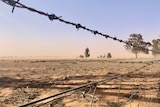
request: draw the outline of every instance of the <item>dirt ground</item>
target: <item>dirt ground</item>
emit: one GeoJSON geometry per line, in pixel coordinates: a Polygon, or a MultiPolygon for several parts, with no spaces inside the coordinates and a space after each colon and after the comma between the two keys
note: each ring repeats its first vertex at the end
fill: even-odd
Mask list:
{"type": "Polygon", "coordinates": [[[37,105],[40,107],[90,107],[92,103],[92,107],[148,107],[160,107],[160,62],[155,62],[153,63],[149,62],[154,60],[152,59],[141,59],[137,60],[133,59],[129,59],[93,60],[86,59],[66,60],[38,60],[30,59],[23,60],[13,59],[11,60],[1,59],[0,62],[0,107],[16,107],[29,102],[38,100],[61,92],[65,90],[74,88],[88,83],[97,81],[102,80],[106,78],[114,77],[116,78],[97,84],[96,89],[93,85],[73,91],[67,93],[38,103],[34,105],[30,105],[29,107],[33,107],[37,105]],[[117,76],[121,74],[123,76],[117,76]],[[93,94],[95,90],[95,96],[93,94]]]}

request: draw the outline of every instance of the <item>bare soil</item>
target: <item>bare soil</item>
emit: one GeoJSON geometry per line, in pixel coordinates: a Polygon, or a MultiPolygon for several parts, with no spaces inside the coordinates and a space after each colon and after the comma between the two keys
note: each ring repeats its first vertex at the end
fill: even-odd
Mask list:
{"type": "Polygon", "coordinates": [[[92,107],[121,107],[119,106],[128,107],[160,107],[160,62],[155,62],[150,65],[148,63],[154,59],[141,59],[137,60],[131,59],[123,59],[101,60],[91,60],[87,59],[79,60],[35,60],[15,60],[0,60],[0,107],[16,107],[26,103],[50,96],[56,94],[65,90],[74,88],[91,82],[98,81],[103,79],[112,77],[123,74],[128,74],[112,80],[98,84],[96,88],[95,95],[93,95],[95,89],[93,86],[87,87],[74,91],[61,95],[33,105],[29,106],[30,107],[38,105],[41,107],[90,107],[93,99],[92,107]],[[129,73],[131,71],[135,72],[129,73]]]}

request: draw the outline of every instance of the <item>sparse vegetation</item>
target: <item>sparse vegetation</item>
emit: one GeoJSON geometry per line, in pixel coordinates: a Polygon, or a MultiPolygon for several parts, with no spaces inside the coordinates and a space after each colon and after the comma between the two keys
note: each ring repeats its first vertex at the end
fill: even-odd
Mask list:
{"type": "Polygon", "coordinates": [[[107,56],[107,58],[112,58],[112,57],[111,53],[108,53],[107,56]]]}
{"type": "Polygon", "coordinates": [[[81,58],[81,59],[85,57],[82,55],[80,55],[79,58],[81,58]]]}
{"type": "Polygon", "coordinates": [[[160,56],[160,39],[156,39],[152,40],[153,45],[152,46],[152,51],[153,49],[152,54],[154,57],[159,56],[160,56]]]}
{"type": "MultiPolygon", "coordinates": [[[[145,61],[141,62],[141,59],[137,60],[131,59],[126,60],[122,59],[114,60],[111,59],[111,61],[103,60],[104,61],[98,60],[81,61],[79,60],[47,60],[43,61],[27,60],[19,60],[18,64],[15,60],[10,60],[0,61],[0,90],[1,88],[0,97],[0,106],[5,107],[5,105],[16,107],[20,105],[30,101],[40,99],[51,95],[54,93],[56,94],[65,90],[77,87],[87,83],[96,81],[116,76],[122,74],[128,74],[128,72],[136,69],[142,66],[150,61],[145,61]]],[[[138,102],[143,107],[141,103],[150,104],[150,107],[159,107],[159,103],[156,103],[156,101],[159,101],[159,94],[160,86],[158,82],[159,78],[159,73],[158,71],[160,67],[158,62],[153,65],[155,66],[150,66],[145,69],[139,70],[134,73],[130,75],[124,76],[118,79],[114,79],[110,81],[98,85],[94,98],[98,98],[99,100],[98,102],[94,102],[92,106],[100,107],[97,105],[112,106],[117,106],[125,103],[127,107],[128,106],[126,102],[131,95],[133,99],[131,103],[133,105],[138,102]],[[132,95],[135,89],[139,89],[139,93],[136,95],[132,95]],[[147,96],[152,94],[156,96],[147,96]],[[135,85],[133,88],[133,80],[135,85]],[[155,89],[158,91],[153,91],[155,89]],[[142,100],[138,98],[144,99],[142,100]],[[148,81],[141,81],[146,80],[148,81]],[[142,84],[141,86],[140,81],[142,84]],[[152,86],[149,85],[152,84],[152,86]],[[141,95],[147,95],[145,96],[141,95]]],[[[94,88],[87,87],[83,89],[77,90],[71,95],[64,98],[60,100],[56,99],[56,103],[54,99],[53,106],[68,107],[79,106],[83,107],[87,104],[89,105],[92,99],[93,91],[94,88]],[[82,92],[90,92],[85,94],[85,98],[82,98],[82,92]]]]}
{"type": "Polygon", "coordinates": [[[90,56],[89,50],[90,52],[89,48],[86,48],[85,51],[85,58],[91,57],[90,56]]]}
{"type": "Polygon", "coordinates": [[[135,54],[136,58],[138,57],[138,53],[143,53],[148,54],[149,53],[148,48],[149,47],[152,45],[149,43],[144,42],[141,34],[132,34],[131,33],[130,38],[129,37],[127,43],[129,43],[123,46],[127,49],[125,50],[127,50],[135,54]]]}

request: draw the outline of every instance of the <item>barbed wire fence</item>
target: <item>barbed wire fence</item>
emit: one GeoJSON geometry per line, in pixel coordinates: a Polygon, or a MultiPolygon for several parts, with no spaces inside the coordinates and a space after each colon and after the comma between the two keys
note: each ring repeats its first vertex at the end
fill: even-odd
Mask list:
{"type": "MultiPolygon", "coordinates": [[[[119,81],[113,85],[118,85],[117,103],[114,106],[118,107],[122,107],[126,105],[128,102],[130,105],[130,107],[132,106],[132,101],[135,99],[142,101],[150,102],[151,104],[154,103],[158,103],[160,100],[159,98],[156,98],[156,96],[148,95],[148,93],[146,93],[146,90],[156,91],[160,91],[160,89],[158,90],[157,87],[160,87],[160,86],[158,86],[148,87],[147,82],[151,83],[146,79],[150,79],[154,77],[155,75],[155,70],[146,78],[145,72],[141,73],[141,75],[140,76],[137,72],[141,71],[144,69],[150,68],[149,67],[159,63],[160,61],[160,60],[153,60],[155,61],[143,62],[133,62],[136,63],[144,63],[144,65],[132,71],[130,71],[124,74],[120,74],[103,79],[99,81],[90,82],[86,84],[79,86],[78,87],[69,89],[45,98],[38,100],[19,106],[20,107],[26,107],[31,106],[36,107],[40,107],[47,104],[53,104],[53,102],[57,99],[64,98],[76,93],[77,92],[81,91],[85,88],[87,88],[87,91],[85,91],[82,93],[84,97],[87,95],[91,95],[92,99],[91,102],[90,107],[92,107],[93,104],[95,99],[98,100],[98,99],[96,96],[96,91],[98,91],[100,85],[111,81],[115,79],[119,81]],[[129,94],[125,94],[127,95],[126,99],[122,101],[120,97],[121,92],[124,81],[124,77],[130,77],[132,82],[130,82],[131,88],[129,94]],[[39,103],[49,99],[51,99],[51,100],[44,103],[39,103]],[[92,94],[87,94],[90,93],[93,92],[92,94]]],[[[34,12],[47,17],[52,21],[55,20],[57,20],[63,23],[74,26],[77,29],[82,29],[87,31],[90,32],[95,35],[99,35],[105,37],[107,40],[108,38],[118,42],[145,50],[150,51],[155,53],[159,53],[147,48],[140,47],[129,42],[118,38],[117,37],[113,37],[109,35],[105,34],[102,33],[97,30],[93,30],[84,26],[83,25],[79,23],[75,23],[62,19],[62,16],[57,16],[54,14],[49,14],[42,11],[39,11],[33,8],[27,6],[19,2],[19,0],[18,1],[10,0],[0,0],[3,2],[13,7],[12,12],[13,14],[15,7],[30,10],[28,11],[34,12]]],[[[153,45],[149,42],[143,42],[147,45],[153,45]]],[[[152,106],[147,103],[146,104],[145,106],[152,106]]],[[[138,101],[138,107],[141,105],[138,101]]],[[[113,106],[113,105],[114,104],[109,104],[109,106],[113,106]]],[[[121,62],[124,63],[129,63],[127,62],[121,62]]],[[[153,68],[152,66],[150,69],[153,68]]],[[[158,85],[157,81],[156,82],[158,85]]]]}

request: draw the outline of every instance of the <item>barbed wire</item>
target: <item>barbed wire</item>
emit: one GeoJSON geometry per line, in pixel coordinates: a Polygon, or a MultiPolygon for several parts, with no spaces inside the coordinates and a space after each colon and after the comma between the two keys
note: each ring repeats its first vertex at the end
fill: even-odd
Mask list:
{"type": "MultiPolygon", "coordinates": [[[[97,30],[93,30],[88,28],[84,26],[79,23],[75,23],[67,21],[63,19],[62,20],[62,16],[57,16],[54,14],[49,14],[42,11],[39,11],[33,8],[27,6],[19,2],[19,0],[16,1],[12,0],[0,0],[3,2],[7,4],[12,6],[13,7],[12,10],[12,14],[14,11],[15,7],[22,8],[29,10],[29,11],[37,13],[41,15],[47,16],[50,19],[48,20],[54,21],[52,20],[57,20],[66,24],[74,26],[77,30],[82,29],[87,31],[90,32],[95,35],[99,35],[105,37],[107,40],[108,38],[125,44],[131,46],[144,50],[150,51],[156,53],[160,53],[155,51],[154,51],[150,49],[138,46],[133,44],[133,43],[120,39],[116,37],[113,37],[109,35],[105,34],[102,33],[97,30]]],[[[127,72],[129,73],[122,74],[115,76],[114,76],[107,78],[104,79],[99,81],[93,82],[80,86],[76,88],[71,89],[63,91],[63,92],[50,96],[36,101],[32,102],[19,106],[19,107],[23,107],[37,103],[45,100],[48,99],[61,95],[65,93],[66,93],[80,89],[85,87],[92,86],[97,86],[97,85],[102,83],[111,81],[111,80],[119,78],[130,74],[140,70],[149,66],[152,64],[153,64],[158,61],[160,61],[160,60],[155,60],[157,61],[151,61],[145,65],[133,71],[127,72]]],[[[131,100],[134,95],[136,95],[136,94],[138,91],[134,92],[133,92],[129,98],[126,102],[126,103],[131,100]]],[[[142,43],[148,46],[152,46],[153,45],[149,42],[144,42],[142,43]]],[[[93,100],[92,98],[91,106],[92,106],[93,100]]],[[[93,96],[95,93],[94,91],[93,96]]],[[[95,90],[96,92],[96,87],[95,90]]],[[[140,61],[139,63],[141,63],[140,61]]]]}
{"type": "MultiPolygon", "coordinates": [[[[57,16],[54,14],[49,14],[42,11],[37,10],[33,8],[27,6],[19,2],[19,0],[18,1],[10,0],[0,0],[3,2],[9,5],[13,6],[12,13],[13,13],[15,7],[22,8],[29,10],[29,11],[37,13],[41,15],[47,16],[51,21],[56,20],[57,20],[66,24],[68,24],[74,26],[77,30],[82,29],[92,33],[92,34],[96,35],[100,35],[106,38],[107,40],[108,38],[118,42],[126,44],[126,45],[135,47],[144,51],[148,51],[147,52],[149,51],[160,54],[160,52],[155,51],[147,48],[141,47],[136,45],[131,42],[120,39],[116,37],[113,37],[109,35],[105,34],[102,33],[97,30],[93,30],[84,26],[79,23],[75,23],[68,21],[62,19],[62,16],[57,16]]],[[[149,42],[143,42],[144,45],[148,46],[152,46],[153,45],[149,42]]]]}
{"type": "MultiPolygon", "coordinates": [[[[158,100],[158,97],[157,99],[153,97],[154,96],[150,94],[154,94],[150,92],[146,92],[147,90],[149,91],[157,89],[156,83],[155,83],[151,86],[148,87],[148,89],[146,83],[147,85],[149,81],[147,80],[149,79],[153,79],[155,76],[155,71],[157,74],[157,71],[153,70],[152,71],[153,66],[151,67],[150,65],[149,71],[147,68],[147,72],[148,71],[153,73],[150,73],[146,78],[145,75],[146,71],[145,72],[140,74],[141,75],[140,79],[141,77],[140,81],[139,79],[135,82],[137,83],[141,83],[135,86],[137,87],[135,91],[131,93],[130,97],[126,100],[128,101],[126,101],[120,106],[123,106],[130,101],[130,105],[132,101],[133,100],[137,98],[138,100],[139,101],[138,103],[138,107],[140,106],[140,103],[139,102],[145,100],[143,101],[146,101],[146,103],[145,107],[151,106],[152,105],[153,107],[152,103],[153,101],[151,100],[155,99],[153,100],[158,100]],[[154,84],[154,88],[153,86],[154,84]],[[152,104],[150,105],[148,104],[152,104]]],[[[160,61],[156,62],[155,61],[152,65],[158,64],[160,61]]],[[[135,74],[132,75],[134,75],[134,79],[137,78],[139,78],[135,76],[135,74]]]]}

